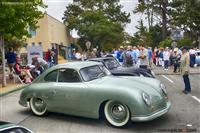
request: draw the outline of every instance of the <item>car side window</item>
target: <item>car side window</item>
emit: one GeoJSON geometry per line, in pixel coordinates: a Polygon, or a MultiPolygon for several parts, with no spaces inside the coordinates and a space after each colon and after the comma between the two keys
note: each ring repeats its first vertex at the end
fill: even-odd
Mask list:
{"type": "Polygon", "coordinates": [[[56,82],[57,81],[57,77],[58,71],[57,70],[52,72],[51,72],[45,76],[44,80],[48,82],[56,82]]]}
{"type": "Polygon", "coordinates": [[[72,69],[60,69],[59,71],[58,82],[63,82],[72,83],[76,83],[81,81],[79,75],[77,71],[72,69]]]}

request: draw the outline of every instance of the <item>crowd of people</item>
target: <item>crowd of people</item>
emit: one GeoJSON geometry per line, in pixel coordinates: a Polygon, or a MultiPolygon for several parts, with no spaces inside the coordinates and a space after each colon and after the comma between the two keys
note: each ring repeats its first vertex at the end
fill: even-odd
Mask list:
{"type": "MultiPolygon", "coordinates": [[[[120,46],[119,49],[114,49],[108,52],[103,51],[99,51],[95,48],[89,53],[88,53],[84,51],[81,53],[77,50],[74,49],[72,53],[71,59],[74,60],[86,60],[89,58],[93,58],[111,56],[115,57],[123,66],[128,66],[126,67],[134,66],[144,68],[150,67],[151,68],[154,66],[162,67],[164,70],[168,70],[168,67],[172,65],[174,66],[174,71],[173,69],[173,73],[180,72],[180,61],[182,53],[181,49],[176,47],[177,48],[172,48],[174,49],[168,47],[164,48],[159,48],[155,47],[153,50],[151,47],[145,48],[143,44],[136,46],[120,46]]],[[[196,48],[193,48],[189,50],[190,60],[190,67],[194,67],[195,65],[195,54],[196,48]]]]}
{"type": "Polygon", "coordinates": [[[183,93],[187,94],[191,92],[191,89],[189,77],[189,67],[194,67],[195,65],[195,59],[196,55],[195,51],[198,49],[194,48],[189,49],[187,46],[180,48],[173,48],[173,49],[168,47],[164,48],[159,48],[155,47],[153,50],[151,47],[146,48],[141,44],[137,46],[120,46],[118,50],[114,49],[109,52],[102,51],[98,51],[95,47],[90,54],[83,51],[82,55],[80,52],[74,50],[73,55],[74,53],[74,60],[85,60],[88,58],[104,57],[109,56],[115,57],[123,66],[128,67],[134,66],[147,69],[148,67],[152,68],[154,66],[161,67],[164,69],[163,70],[167,71],[169,66],[173,65],[173,72],[175,73],[179,72],[182,75],[185,87],[183,91],[183,93]]]}
{"type": "MultiPolygon", "coordinates": [[[[182,74],[185,85],[184,93],[188,93],[191,91],[189,77],[189,67],[195,67],[195,54],[196,48],[189,49],[188,47],[184,47],[181,49],[177,48],[173,48],[173,49],[168,47],[164,48],[159,48],[155,47],[153,50],[151,47],[146,48],[141,44],[137,46],[120,46],[118,50],[114,49],[108,52],[104,51],[100,51],[95,48],[91,52],[87,51],[88,52],[84,51],[81,53],[77,50],[74,49],[72,52],[71,59],[74,60],[81,60],[83,61],[89,59],[87,58],[107,57],[111,56],[116,58],[123,66],[128,67],[134,66],[147,69],[145,68],[156,66],[161,67],[165,70],[168,70],[169,64],[174,66],[173,73],[179,72],[182,74]]],[[[49,49],[45,55],[44,59],[37,56],[32,57],[32,64],[33,68],[28,67],[21,64],[21,60],[19,56],[10,48],[6,55],[7,62],[10,72],[9,77],[13,79],[13,71],[17,74],[24,83],[31,83],[33,79],[34,79],[44,72],[47,69],[57,64],[55,53],[54,51],[49,49]]]]}
{"type": "Polygon", "coordinates": [[[9,78],[12,79],[15,77],[12,75],[16,74],[18,75],[22,82],[26,83],[30,83],[36,78],[44,72],[44,71],[53,66],[56,65],[55,55],[54,51],[50,50],[49,49],[47,53],[46,51],[45,57],[44,59],[38,56],[34,56],[32,59],[31,66],[25,65],[22,64],[22,61],[19,55],[16,54],[16,52],[14,52],[12,48],[9,48],[8,52],[6,53],[5,58],[7,59],[7,63],[9,68],[9,78]]]}

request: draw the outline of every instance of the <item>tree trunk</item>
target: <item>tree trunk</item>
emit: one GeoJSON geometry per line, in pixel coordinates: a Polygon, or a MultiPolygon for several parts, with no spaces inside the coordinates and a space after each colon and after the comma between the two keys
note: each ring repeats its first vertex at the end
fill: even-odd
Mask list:
{"type": "Polygon", "coordinates": [[[6,85],[6,79],[5,66],[5,54],[4,41],[4,36],[2,35],[0,35],[0,45],[1,43],[0,47],[1,45],[2,59],[2,87],[5,87],[6,85]]]}
{"type": "Polygon", "coordinates": [[[146,0],[147,4],[147,13],[148,25],[148,32],[149,30],[149,29],[151,26],[150,11],[149,2],[149,0],[146,0]]]}
{"type": "MultiPolygon", "coordinates": [[[[148,29],[150,28],[151,24],[150,20],[151,22],[150,17],[150,10],[148,6],[147,10],[147,14],[148,22],[148,29]]],[[[149,31],[150,30],[148,30],[148,31],[149,31]]]]}
{"type": "Polygon", "coordinates": [[[162,39],[165,40],[167,36],[167,15],[166,17],[167,9],[167,1],[164,0],[162,4],[162,39]]]}
{"type": "Polygon", "coordinates": [[[151,11],[151,27],[153,24],[153,8],[151,11]]]}

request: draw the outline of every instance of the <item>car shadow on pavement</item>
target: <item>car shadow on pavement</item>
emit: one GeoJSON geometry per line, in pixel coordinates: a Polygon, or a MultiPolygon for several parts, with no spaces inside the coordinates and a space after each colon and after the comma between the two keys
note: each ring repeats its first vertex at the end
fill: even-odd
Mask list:
{"type": "MultiPolygon", "coordinates": [[[[45,121],[53,122],[69,124],[69,123],[74,126],[71,127],[75,127],[77,126],[83,128],[83,132],[84,130],[85,129],[92,128],[91,130],[95,132],[100,130],[103,132],[124,132],[143,132],[141,131],[146,132],[144,131],[151,132],[156,132],[161,128],[166,128],[167,123],[169,123],[169,118],[168,114],[167,114],[156,119],[148,122],[133,122],[128,126],[124,128],[115,128],[111,126],[108,124],[107,123],[105,119],[93,119],[80,117],[76,116],[72,116],[58,113],[55,113],[49,112],[48,115],[47,115],[43,117],[44,118],[40,117],[40,121],[42,119],[45,121]]],[[[34,119],[38,117],[33,115],[34,119]]],[[[27,110],[23,112],[26,113],[27,113],[28,110],[27,110]]]]}
{"type": "Polygon", "coordinates": [[[18,113],[24,115],[33,115],[33,114],[30,109],[31,108],[25,108],[17,112],[18,113]]]}

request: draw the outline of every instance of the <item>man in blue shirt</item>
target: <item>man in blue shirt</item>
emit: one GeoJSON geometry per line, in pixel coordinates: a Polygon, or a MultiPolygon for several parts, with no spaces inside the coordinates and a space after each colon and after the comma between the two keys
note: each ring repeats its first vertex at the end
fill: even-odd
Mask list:
{"type": "Polygon", "coordinates": [[[138,61],[139,51],[136,47],[137,46],[133,46],[132,54],[133,58],[133,61],[135,65],[136,65],[138,61]]]}
{"type": "Polygon", "coordinates": [[[120,63],[124,63],[123,62],[122,54],[124,50],[123,46],[120,46],[119,50],[116,54],[116,57],[120,63]]]}
{"type": "Polygon", "coordinates": [[[16,52],[15,54],[12,48],[9,48],[9,51],[6,53],[5,58],[7,59],[7,63],[10,71],[10,75],[9,73],[10,78],[13,78],[12,74],[13,68],[14,64],[15,66],[16,60],[16,52]]]}
{"type": "Polygon", "coordinates": [[[152,48],[150,46],[148,49],[148,59],[150,69],[152,66],[152,57],[153,53],[152,52],[152,48]]]}

